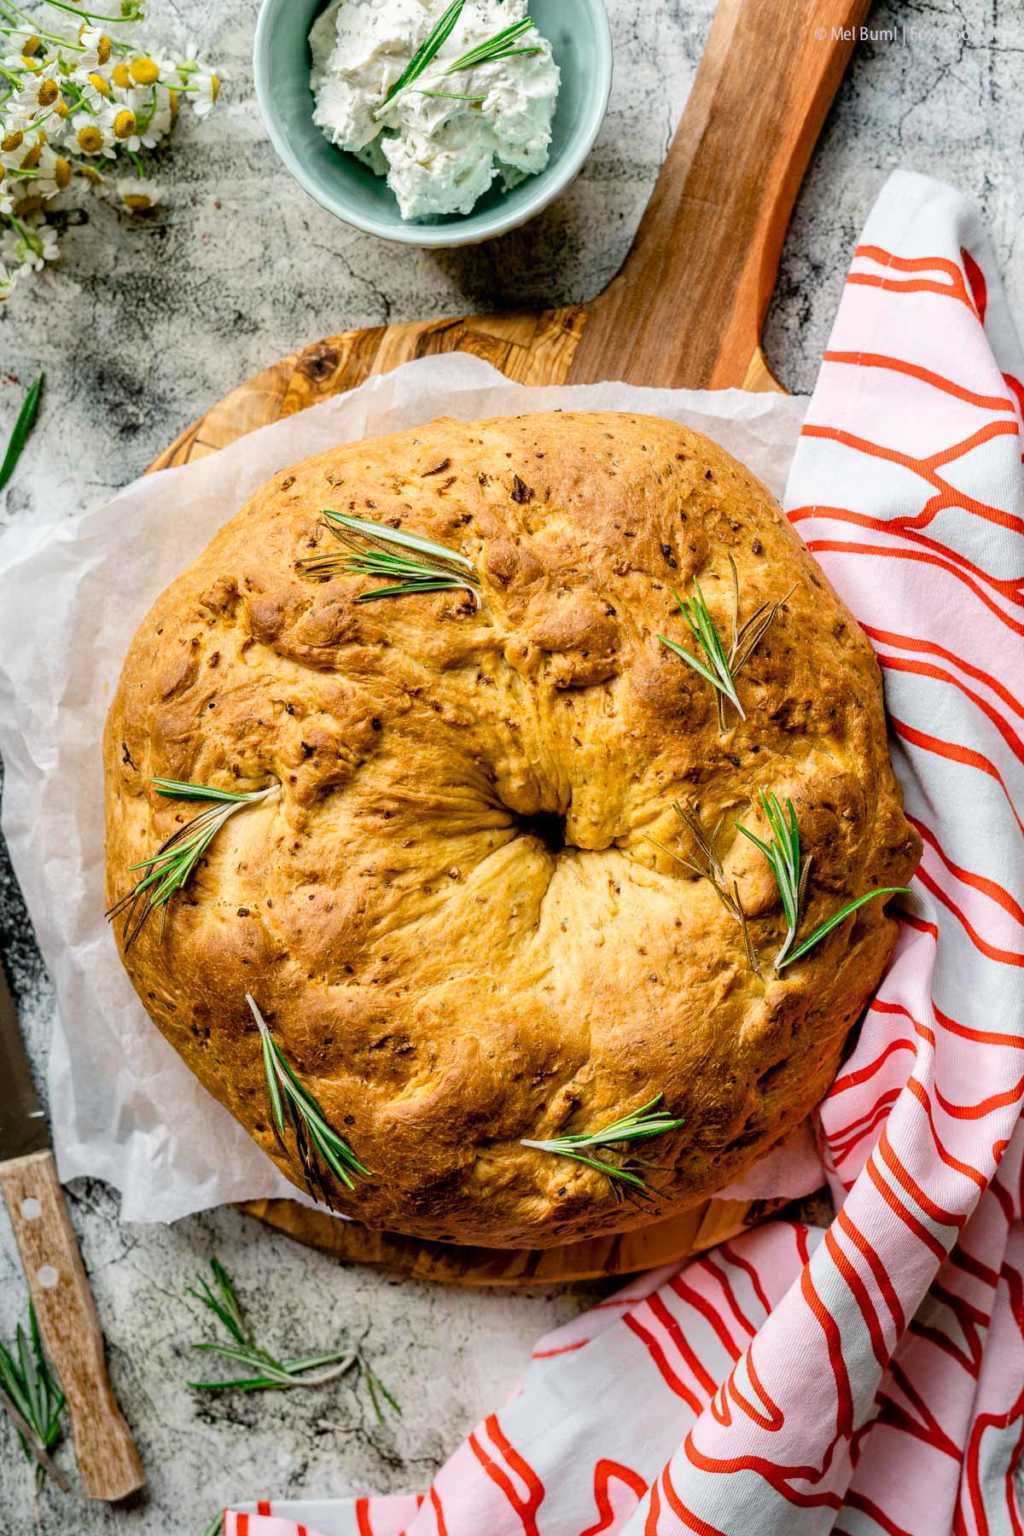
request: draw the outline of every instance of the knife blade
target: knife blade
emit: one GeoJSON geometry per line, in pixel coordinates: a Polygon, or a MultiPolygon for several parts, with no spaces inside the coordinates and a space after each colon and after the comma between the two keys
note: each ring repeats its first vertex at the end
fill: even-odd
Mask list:
{"type": "Polygon", "coordinates": [[[62,1386],[69,1409],[77,1461],[85,1493],[92,1499],[119,1501],[143,1485],[145,1477],[131,1434],[117,1404],[107,1371],[104,1342],[94,1302],[50,1146],[46,1119],[33,1083],[13,1000],[0,964],[0,1182],[46,1350],[62,1386]]]}
{"type": "Polygon", "coordinates": [[[14,1003],[2,967],[0,967],[0,1163],[46,1150],[49,1145],[49,1134],[44,1112],[35,1089],[14,1003]]]}

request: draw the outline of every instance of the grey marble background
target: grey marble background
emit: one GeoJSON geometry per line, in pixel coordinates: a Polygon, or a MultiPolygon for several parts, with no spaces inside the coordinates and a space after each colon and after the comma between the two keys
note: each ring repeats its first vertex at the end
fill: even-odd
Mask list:
{"type": "MultiPolygon", "coordinates": [[[[70,217],[62,266],[20,289],[0,315],[0,424],[10,420],[26,384],[42,366],[49,380],[40,425],[0,508],[0,525],[76,511],[134,477],[185,424],[237,382],[296,346],[338,329],[475,309],[578,300],[601,288],[625,254],[688,91],[710,19],[712,0],[608,0],[617,45],[617,75],[609,118],[584,175],[567,196],[527,230],[481,249],[432,255],[380,244],[331,219],[288,180],[266,139],[253,101],[248,60],[258,0],[151,0],[154,27],[188,32],[229,77],[222,104],[204,126],[187,121],[155,172],[169,194],[164,212],[145,226],[126,223],[96,196],[70,217]]],[[[97,1182],[80,1181],[68,1194],[110,1346],[113,1376],[150,1472],[148,1496],[115,1512],[46,1491],[35,1507],[30,1474],[0,1424],[0,1536],[35,1528],[62,1536],[198,1536],[220,1504],[259,1493],[326,1495],[423,1487],[459,1437],[514,1384],[532,1339],[585,1303],[585,1295],[451,1293],[338,1266],[265,1234],[231,1211],[201,1216],[169,1229],[119,1225],[116,1195],[97,1182]],[[288,1352],[357,1340],[405,1410],[380,1428],[362,1392],[348,1384],[319,1393],[201,1402],[183,1386],[196,1365],[187,1345],[206,1333],[184,1288],[215,1252],[230,1266],[272,1339],[288,1352]]],[[[874,8],[873,28],[906,27],[906,41],[861,44],[827,126],[795,214],[767,327],[765,350],[788,388],[809,391],[839,295],[849,251],[886,173],[899,164],[958,183],[984,210],[1015,309],[1024,317],[1024,253],[1018,246],[1024,125],[1024,7],[1014,0],[895,0],[874,8]]],[[[0,844],[0,949],[20,1000],[37,1069],[43,1071],[52,996],[0,844]]],[[[7,1222],[0,1217],[0,1337],[9,1336],[26,1303],[7,1222]]]]}

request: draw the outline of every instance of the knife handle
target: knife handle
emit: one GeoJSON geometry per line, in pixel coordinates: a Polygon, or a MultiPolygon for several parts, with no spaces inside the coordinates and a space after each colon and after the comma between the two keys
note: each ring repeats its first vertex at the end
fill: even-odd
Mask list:
{"type": "Polygon", "coordinates": [[[143,1486],[145,1480],[140,1457],[115,1398],[106,1368],[104,1344],[99,1321],[52,1154],[46,1151],[0,1164],[0,1180],[45,1345],[69,1405],[78,1468],[86,1494],[95,1500],[118,1501],[143,1486]]]}

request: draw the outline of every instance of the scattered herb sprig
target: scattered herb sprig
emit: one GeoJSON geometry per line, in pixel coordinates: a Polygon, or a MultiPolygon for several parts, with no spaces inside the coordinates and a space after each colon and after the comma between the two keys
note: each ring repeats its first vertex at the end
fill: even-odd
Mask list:
{"type": "Polygon", "coordinates": [[[664,846],[648,835],[646,839],[662,852],[693,874],[709,882],[722,904],[740,926],[747,960],[750,967],[756,974],[760,974],[757,956],[752,941],[748,920],[740,895],[738,882],[734,877],[731,887],[727,884],[724,869],[714,848],[724,819],[720,818],[710,836],[705,832],[696,809],[691,805],[684,807],[677,800],[672,807],[690,833],[699,858],[689,858],[664,846]]]}
{"type": "Polygon", "coordinates": [[[478,607],[480,579],[473,564],[467,557],[433,541],[385,525],[328,510],[321,513],[321,523],[343,546],[344,553],[330,552],[301,560],[299,570],[321,580],[344,574],[363,575],[386,580],[391,584],[359,594],[359,603],[439,591],[466,589],[478,607]]]}
{"type": "Polygon", "coordinates": [[[734,558],[729,554],[733,591],[731,642],[728,649],[709,609],[699,582],[694,580],[692,598],[684,599],[677,591],[672,593],[690,630],[700,654],[695,654],[664,635],[658,634],[658,640],[708,682],[715,691],[720,733],[726,730],[726,703],[731,704],[741,720],[747,718],[736,688],[736,679],[774,623],[792,591],[776,603],[762,603],[741,626],[739,620],[740,599],[738,574],[734,558]]]}
{"type": "MultiPolygon", "coordinates": [[[[194,1390],[221,1393],[230,1391],[251,1392],[322,1388],[343,1377],[355,1368],[365,1381],[378,1421],[383,1422],[382,1399],[400,1416],[402,1409],[359,1352],[350,1348],[293,1359],[280,1359],[257,1342],[253,1330],[239,1299],[233,1280],[223,1265],[215,1257],[211,1262],[212,1282],[201,1276],[187,1292],[210,1311],[228,1335],[230,1343],[204,1342],[192,1346],[199,1352],[210,1354],[247,1369],[251,1374],[230,1379],[193,1381],[187,1384],[194,1390]]],[[[220,1527],[215,1521],[208,1530],[215,1533],[220,1527]]]]}
{"type": "Polygon", "coordinates": [[[897,894],[909,894],[909,887],[876,888],[843,905],[794,950],[795,941],[812,860],[802,861],[800,836],[797,816],[793,801],[787,798],[785,813],[776,794],[762,791],[759,797],[761,808],[769,829],[770,841],[766,841],[738,822],[737,830],[759,849],[769,863],[781,899],[787,926],[785,938],[772,964],[777,973],[804,956],[847,918],[872,900],[897,894]]]}
{"type": "Polygon", "coordinates": [[[36,421],[45,376],[41,372],[31,386],[25,396],[9,438],[0,468],[0,492],[6,487],[12,476],[36,421]]]}
{"type": "Polygon", "coordinates": [[[594,1150],[606,1147],[627,1146],[652,1139],[682,1126],[685,1122],[660,1108],[664,1095],[659,1093],[646,1104],[595,1132],[576,1134],[548,1140],[521,1140],[523,1146],[573,1160],[606,1175],[619,1195],[623,1193],[621,1186],[626,1186],[626,1192],[640,1198],[653,1199],[655,1194],[638,1169],[646,1165],[643,1159],[628,1157],[624,1162],[616,1163],[592,1154],[594,1150]]]}
{"type": "Polygon", "coordinates": [[[221,1511],[210,1523],[203,1531],[202,1536],[223,1536],[224,1526],[224,1511],[221,1511]]]}
{"type": "Polygon", "coordinates": [[[401,92],[421,77],[449,37],[460,19],[466,0],[454,0],[447,8],[386,94],[378,114],[382,113],[401,92]]]}
{"type": "Polygon", "coordinates": [[[30,1305],[28,1331],[19,1323],[15,1342],[9,1346],[0,1343],[0,1405],[15,1427],[25,1458],[36,1462],[37,1488],[47,1475],[65,1492],[71,1491],[68,1481],[54,1464],[50,1455],[60,1442],[63,1432],[61,1420],[66,1400],[44,1351],[35,1307],[30,1305]]]}
{"type": "Polygon", "coordinates": [[[190,801],[210,802],[207,808],[169,837],[154,854],[130,867],[131,872],[145,871],[131,890],[108,910],[107,917],[112,920],[126,911],[125,948],[132,946],[151,914],[160,908],[166,909],[171,899],[188,884],[211,844],[227,822],[243,808],[264,801],[279,788],[276,783],[264,789],[250,792],[237,792],[189,782],[156,778],[152,781],[160,796],[190,801]]]}
{"type": "Polygon", "coordinates": [[[283,1151],[288,1152],[285,1140],[286,1127],[291,1127],[298,1155],[310,1193],[334,1210],[336,1194],[332,1184],[332,1177],[349,1190],[355,1189],[355,1178],[369,1179],[373,1177],[348,1144],[328,1123],[317,1100],[305,1086],[283,1054],[253,997],[247,993],[246,1000],[260,1033],[267,1090],[275,1136],[283,1151]]]}

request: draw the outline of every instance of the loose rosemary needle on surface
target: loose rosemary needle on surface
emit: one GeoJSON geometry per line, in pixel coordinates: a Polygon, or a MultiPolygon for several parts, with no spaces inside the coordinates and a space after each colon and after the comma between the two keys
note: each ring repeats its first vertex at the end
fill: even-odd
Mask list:
{"type": "Polygon", "coordinates": [[[776,794],[762,791],[759,798],[762,811],[769,828],[770,838],[767,842],[738,822],[737,830],[760,850],[769,863],[781,899],[787,926],[786,936],[772,963],[776,973],[803,957],[849,916],[874,899],[897,894],[909,894],[910,887],[875,888],[847,903],[825,921],[795,949],[792,948],[797,935],[811,862],[802,863],[800,836],[796,811],[792,800],[787,799],[785,813],[776,794]]]}
{"type": "Polygon", "coordinates": [[[604,1174],[611,1180],[616,1193],[621,1194],[620,1186],[626,1186],[625,1193],[648,1199],[655,1199],[655,1193],[636,1169],[645,1165],[643,1158],[630,1157],[619,1164],[593,1154],[594,1150],[604,1147],[627,1146],[657,1137],[682,1126],[685,1122],[660,1109],[664,1095],[659,1093],[646,1104],[597,1131],[547,1140],[522,1139],[521,1145],[573,1160],[604,1174]]]}
{"type": "Polygon", "coordinates": [[[357,1157],[350,1146],[329,1124],[318,1101],[305,1086],[283,1054],[253,997],[247,993],[246,1000],[260,1033],[266,1084],[275,1136],[283,1151],[288,1154],[285,1138],[286,1125],[292,1129],[296,1148],[310,1192],[331,1209],[335,1208],[336,1192],[331,1184],[332,1177],[349,1190],[355,1189],[355,1178],[369,1179],[373,1176],[357,1157]]]}
{"type": "Polygon", "coordinates": [[[152,914],[167,903],[188,884],[211,844],[226,823],[244,807],[264,801],[280,787],[276,783],[264,789],[250,792],[235,792],[194,783],[155,778],[152,782],[161,796],[184,800],[210,802],[207,808],[169,837],[154,854],[130,867],[131,871],[145,871],[131,890],[108,910],[107,917],[112,920],[126,910],[125,947],[131,946],[152,914]]]}
{"type": "Polygon", "coordinates": [[[65,1493],[71,1491],[68,1482],[51,1460],[51,1454],[60,1442],[63,1432],[61,1420],[65,1404],[65,1398],[44,1350],[34,1306],[30,1306],[28,1331],[19,1323],[14,1343],[9,1346],[0,1343],[0,1406],[14,1425],[26,1460],[36,1460],[36,1488],[40,1488],[48,1474],[65,1493]]]}
{"type": "Polygon", "coordinates": [[[720,733],[726,730],[726,703],[731,704],[741,720],[746,718],[736,687],[736,679],[766,635],[794,589],[778,602],[761,604],[743,624],[739,623],[740,600],[738,573],[731,553],[729,559],[733,583],[732,636],[728,650],[708,606],[698,580],[693,581],[693,596],[688,600],[673,591],[676,602],[690,630],[700,654],[696,655],[664,635],[656,636],[660,642],[708,682],[715,691],[720,733]]]}
{"type": "Polygon", "coordinates": [[[433,541],[381,524],[324,509],[320,525],[330,532],[343,547],[343,552],[330,551],[300,561],[298,568],[302,573],[322,580],[348,574],[368,576],[385,580],[391,584],[359,594],[359,603],[439,591],[466,589],[478,608],[480,579],[471,561],[461,554],[433,541]]]}
{"type": "Polygon", "coordinates": [[[201,1277],[187,1292],[209,1310],[226,1332],[230,1342],[205,1342],[192,1346],[198,1351],[214,1355],[246,1370],[248,1374],[230,1379],[193,1381],[188,1383],[192,1390],[214,1392],[238,1391],[245,1393],[325,1387],[356,1368],[365,1382],[378,1420],[382,1422],[381,1398],[397,1413],[402,1413],[399,1405],[372,1370],[360,1352],[351,1348],[296,1358],[280,1359],[257,1342],[230,1275],[215,1257],[211,1262],[211,1281],[201,1277]]]}
{"type": "Polygon", "coordinates": [[[15,469],[35,423],[45,376],[41,372],[31,386],[24,399],[9,438],[3,459],[0,463],[0,492],[6,487],[15,469]]]}

